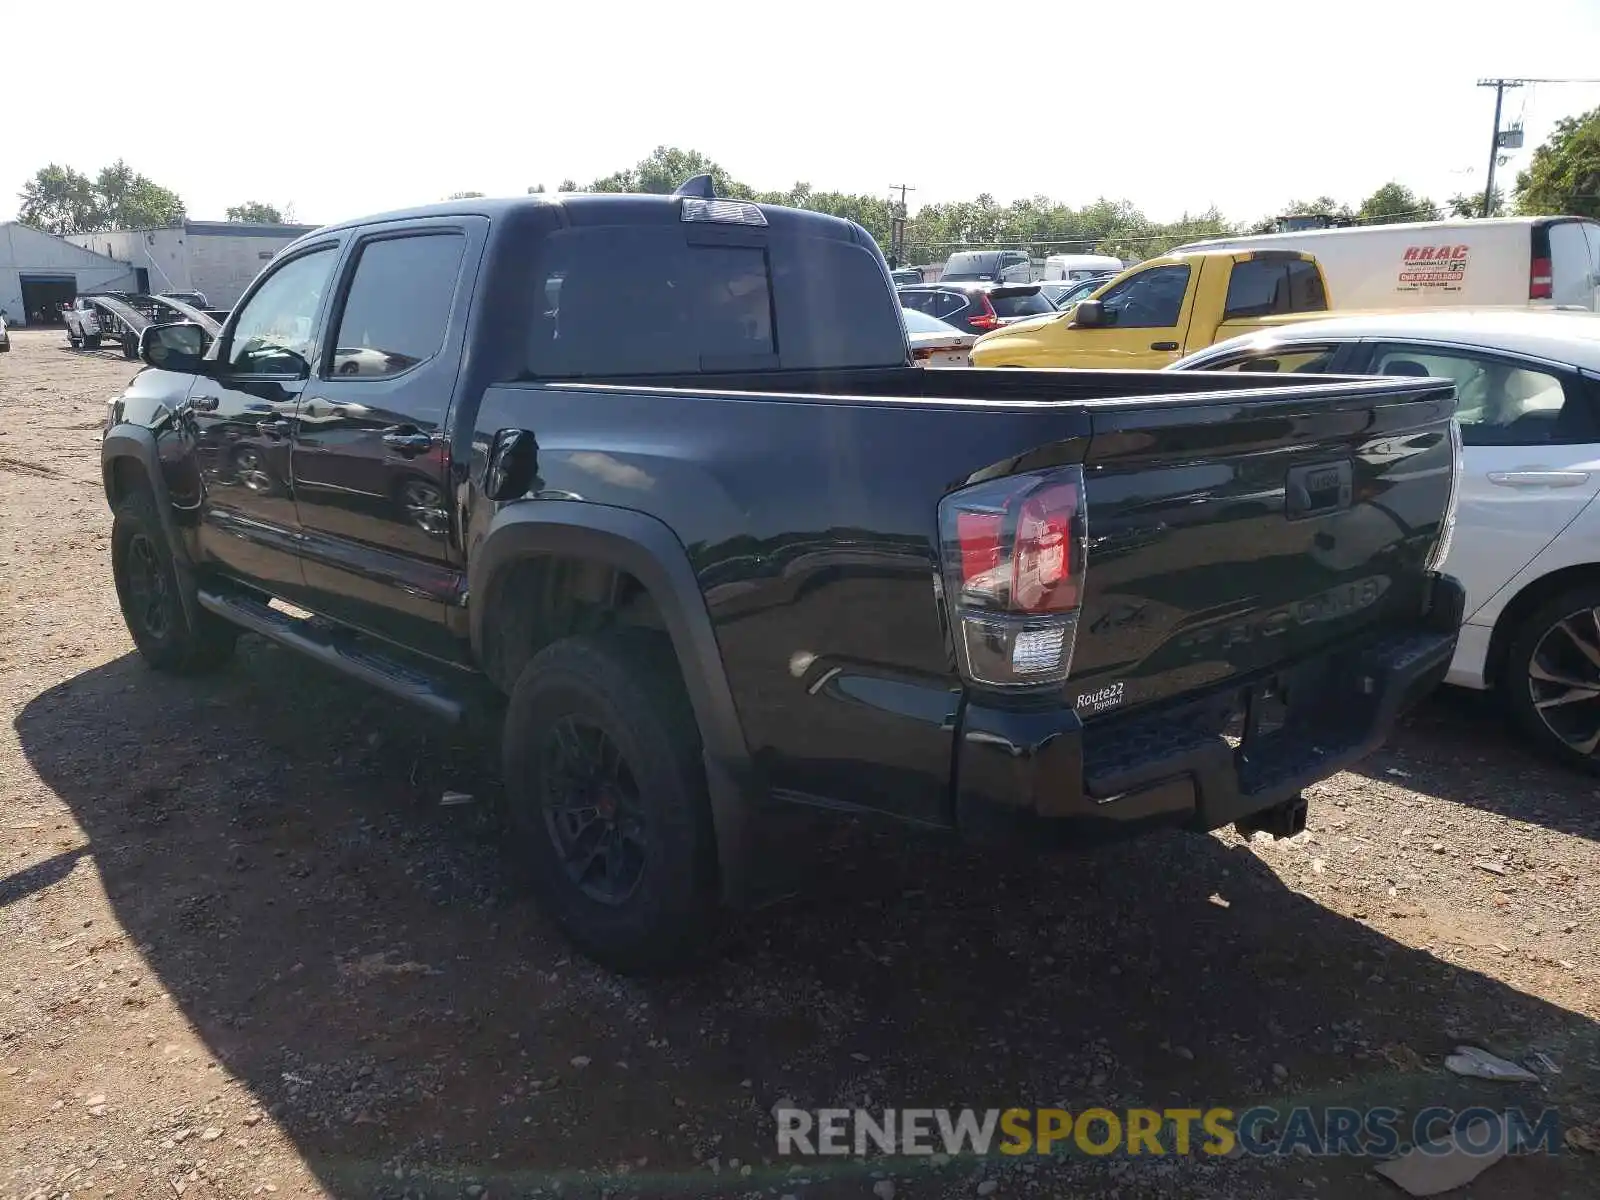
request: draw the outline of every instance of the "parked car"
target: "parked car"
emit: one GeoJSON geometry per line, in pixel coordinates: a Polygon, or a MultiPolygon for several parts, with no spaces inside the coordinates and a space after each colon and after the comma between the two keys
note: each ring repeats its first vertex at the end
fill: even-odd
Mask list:
{"type": "MultiPolygon", "coordinates": [[[[1600,504],[1600,314],[1453,310],[1330,319],[1225,342],[1175,364],[1181,370],[1309,372],[1451,379],[1457,388],[1464,456],[1458,524],[1444,568],[1467,588],[1467,616],[1447,680],[1470,689],[1496,689],[1522,727],[1549,752],[1593,771],[1600,762],[1600,504]]],[[[1403,453],[1404,436],[1379,442],[1403,453]]]]}
{"type": "Polygon", "coordinates": [[[1538,308],[1600,309],[1600,222],[1580,217],[1513,217],[1503,218],[1360,226],[1205,240],[1177,249],[1292,249],[1316,256],[1341,308],[1383,310],[1448,306],[1512,306],[1538,308]]]}
{"type": "Polygon", "coordinates": [[[1315,257],[1293,251],[1215,251],[1167,255],[1148,260],[1101,286],[1091,299],[1078,300],[1070,310],[1010,325],[984,336],[973,348],[973,361],[976,366],[1115,368],[1160,368],[1195,350],[1253,329],[1327,314],[1329,294],[1315,257]]]}
{"type": "Polygon", "coordinates": [[[1047,281],[1075,281],[1096,276],[1113,276],[1126,268],[1123,261],[1112,256],[1088,254],[1059,254],[1047,256],[1044,262],[1042,280],[1047,281]]]}
{"type": "Polygon", "coordinates": [[[978,335],[964,331],[913,308],[903,308],[902,313],[906,325],[913,361],[920,366],[936,368],[970,367],[970,347],[978,335]]]}
{"type": "Polygon", "coordinates": [[[935,284],[898,288],[901,305],[976,334],[982,334],[1022,319],[1056,311],[1037,284],[935,284]]]}
{"type": "Polygon", "coordinates": [[[4,314],[0,312],[0,353],[9,352],[11,348],[11,342],[5,319],[4,314]]]}
{"type": "Polygon", "coordinates": [[[1111,273],[1103,273],[1069,281],[1040,282],[1040,291],[1052,304],[1058,310],[1066,308],[1080,300],[1089,296],[1108,280],[1115,276],[1111,273]]]}
{"type": "Polygon", "coordinates": [[[110,405],[101,450],[116,591],[135,646],[152,668],[195,673],[228,659],[239,632],[249,630],[452,722],[479,711],[502,720],[506,804],[520,854],[546,908],[585,953],[616,968],[641,971],[680,962],[709,936],[718,907],[792,886],[793,840],[828,809],[877,813],[975,838],[1130,835],[1159,825],[1294,833],[1305,827],[1303,789],[1372,749],[1405,707],[1442,677],[1455,644],[1462,592],[1435,568],[1454,490],[1449,383],[1407,378],[1344,381],[1175,373],[1160,382],[1127,373],[917,370],[881,252],[861,226],[824,214],[714,197],[704,176],[670,196],[550,195],[449,203],[322,227],[281,250],[246,291],[211,349],[195,323],[153,325],[140,338],[144,369],[110,405]],[[1319,545],[1355,508],[1404,503],[1415,525],[1341,570],[1318,561],[1319,545]],[[335,347],[400,356],[409,366],[385,376],[337,373],[335,347]],[[1404,444],[1378,468],[1365,458],[1377,442],[1404,444]],[[1329,496],[1318,480],[1330,469],[1351,482],[1329,496]]]}
{"type": "Polygon", "coordinates": [[[919,268],[911,267],[895,268],[891,272],[891,279],[897,286],[902,284],[911,285],[921,284],[923,280],[923,274],[919,268]]]}
{"type": "Polygon", "coordinates": [[[939,281],[949,283],[972,282],[1000,283],[1007,282],[1029,282],[1032,261],[1027,253],[1019,250],[955,252],[948,258],[939,281]]]}

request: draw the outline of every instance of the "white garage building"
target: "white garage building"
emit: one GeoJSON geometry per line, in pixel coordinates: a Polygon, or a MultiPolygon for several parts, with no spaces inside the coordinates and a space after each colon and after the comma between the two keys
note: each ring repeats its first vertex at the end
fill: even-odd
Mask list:
{"type": "Polygon", "coordinates": [[[7,323],[18,326],[59,321],[59,306],[81,293],[108,290],[136,291],[137,275],[128,264],[15,222],[0,223],[0,307],[5,310],[7,323]]]}
{"type": "Polygon", "coordinates": [[[142,230],[120,230],[67,235],[70,242],[104,256],[127,264],[137,273],[139,285],[128,290],[153,293],[197,291],[204,294],[211,308],[231,308],[260,269],[285,245],[317,227],[309,225],[265,225],[236,222],[187,221],[177,227],[142,230]]]}

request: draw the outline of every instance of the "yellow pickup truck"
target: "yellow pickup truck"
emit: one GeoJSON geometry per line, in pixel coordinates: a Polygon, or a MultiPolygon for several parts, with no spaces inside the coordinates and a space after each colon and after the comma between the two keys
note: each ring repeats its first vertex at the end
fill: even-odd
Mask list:
{"type": "Polygon", "coordinates": [[[974,345],[971,356],[974,366],[1160,369],[1186,354],[1244,332],[1327,314],[1331,302],[1320,266],[1312,255],[1291,250],[1221,250],[1178,253],[1147,260],[1108,281],[1087,299],[1062,312],[1024,319],[982,336],[974,345]]]}

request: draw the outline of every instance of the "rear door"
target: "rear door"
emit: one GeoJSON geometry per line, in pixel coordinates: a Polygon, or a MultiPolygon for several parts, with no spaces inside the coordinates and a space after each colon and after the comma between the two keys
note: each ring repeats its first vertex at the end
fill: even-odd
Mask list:
{"type": "Polygon", "coordinates": [[[1568,367],[1474,348],[1392,342],[1372,346],[1366,373],[1394,376],[1428,376],[1451,379],[1457,386],[1465,462],[1457,530],[1445,569],[1466,587],[1468,619],[1549,545],[1600,491],[1600,416],[1596,403],[1596,384],[1568,367]]]}
{"type": "Polygon", "coordinates": [[[319,612],[411,645],[453,654],[456,642],[442,630],[448,605],[461,579],[452,546],[447,498],[449,458],[445,427],[460,361],[471,287],[488,223],[482,217],[459,216],[365,230],[347,257],[329,328],[334,331],[295,415],[293,475],[307,584],[319,612]]]}
{"type": "Polygon", "coordinates": [[[1548,229],[1551,262],[1552,300],[1558,306],[1594,309],[1596,300],[1596,284],[1594,264],[1590,252],[1590,244],[1585,235],[1585,223],[1570,220],[1553,222],[1548,229]]]}
{"type": "Polygon", "coordinates": [[[1072,329],[1070,366],[1088,368],[1127,368],[1156,369],[1180,358],[1193,312],[1198,272],[1186,264],[1152,266],[1127,277],[1097,296],[1107,319],[1102,327],[1072,329]]]}

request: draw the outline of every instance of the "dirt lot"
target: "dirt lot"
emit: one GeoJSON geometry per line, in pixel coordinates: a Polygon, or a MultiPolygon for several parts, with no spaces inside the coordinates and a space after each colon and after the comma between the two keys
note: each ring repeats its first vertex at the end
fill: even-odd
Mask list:
{"type": "MultiPolygon", "coordinates": [[[[533,907],[485,809],[494,789],[479,748],[253,638],[223,676],[200,684],[152,675],[131,651],[108,578],[109,516],[99,490],[97,431],[106,400],[135,369],[114,354],[70,353],[60,333],[18,332],[0,364],[0,564],[5,592],[0,674],[8,711],[0,784],[0,1196],[597,1196],[610,1195],[1346,1197],[1399,1194],[1362,1160],[1290,1156],[1273,1160],[1045,1159],[901,1163],[779,1161],[768,1109],[782,1096],[804,1106],[1227,1105],[1555,1106],[1569,1127],[1600,1122],[1600,790],[1529,756],[1473,697],[1435,700],[1370,762],[1315,789],[1310,832],[1289,843],[1174,835],[1087,856],[1031,864],[970,857],[892,829],[844,828],[808,855],[805,898],[738,921],[720,958],[697,976],[649,985],[620,981],[572,958],[533,907]],[[1560,1068],[1530,1086],[1457,1079],[1441,1069],[1458,1040],[1519,1058],[1541,1050],[1560,1068]],[[445,787],[474,793],[479,805],[440,807],[445,787]]],[[[1600,1160],[1572,1152],[1503,1160],[1459,1196],[1600,1196],[1600,1160]]]]}

